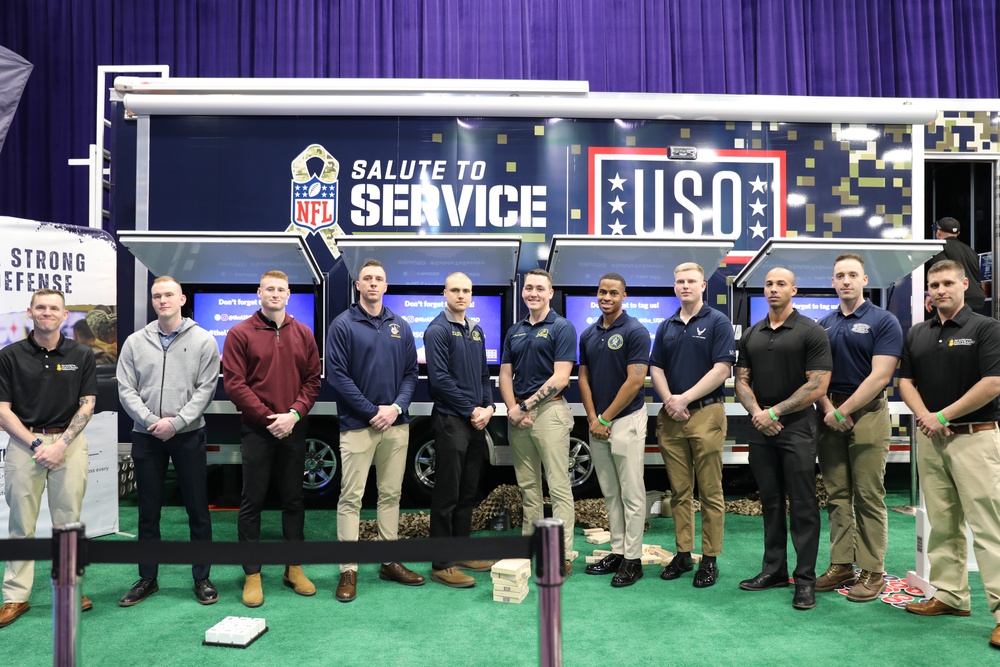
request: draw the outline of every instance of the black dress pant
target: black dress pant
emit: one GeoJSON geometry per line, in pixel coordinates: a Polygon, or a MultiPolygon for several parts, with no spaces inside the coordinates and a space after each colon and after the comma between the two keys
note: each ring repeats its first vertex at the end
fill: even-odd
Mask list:
{"type": "Polygon", "coordinates": [[[763,443],[751,442],[749,446],[749,462],[760,492],[764,525],[764,553],[762,569],[763,574],[787,574],[787,535],[785,498],[788,497],[791,538],[797,557],[796,566],[793,575],[796,584],[814,584],[820,532],[820,518],[815,486],[816,428],[812,409],[806,414],[789,423],[775,437],[766,437],[763,443]]]}
{"type": "MultiPolygon", "coordinates": [[[[432,414],[432,423],[435,436],[435,484],[432,495],[429,537],[468,537],[471,533],[471,519],[486,447],[485,431],[475,430],[469,419],[443,414],[435,409],[432,414]]],[[[432,567],[436,570],[443,570],[453,566],[454,562],[433,562],[432,567]]]]}
{"type": "MultiPolygon", "coordinates": [[[[282,508],[282,534],[286,541],[303,541],[305,516],[302,487],[305,461],[305,450],[306,420],[297,422],[291,434],[283,439],[276,438],[265,427],[243,424],[241,448],[243,477],[242,497],[238,520],[238,541],[259,541],[261,516],[272,476],[276,485],[282,508]]],[[[260,573],[260,564],[243,564],[246,575],[260,573]]]]}
{"type": "MultiPolygon", "coordinates": [[[[147,433],[132,432],[132,457],[134,461],[138,499],[138,540],[161,540],[160,523],[165,481],[169,463],[172,459],[182,497],[187,511],[191,541],[212,541],[212,527],[207,498],[206,461],[206,435],[204,427],[190,432],[179,433],[165,442],[147,433]]],[[[158,564],[138,564],[139,576],[143,578],[157,578],[158,564]]],[[[194,564],[191,569],[195,581],[209,578],[210,566],[206,564],[194,564]]]]}

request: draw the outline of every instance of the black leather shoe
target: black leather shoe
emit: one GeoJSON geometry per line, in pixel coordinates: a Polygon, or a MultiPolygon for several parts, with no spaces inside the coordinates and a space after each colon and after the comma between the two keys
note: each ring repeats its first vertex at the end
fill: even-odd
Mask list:
{"type": "Polygon", "coordinates": [[[611,582],[611,587],[625,587],[630,586],[643,577],[642,563],[640,559],[623,559],[621,565],[611,582]]]}
{"type": "Polygon", "coordinates": [[[815,586],[811,584],[796,584],[792,605],[795,609],[802,610],[812,609],[816,606],[815,595],[815,586]]]}
{"type": "Polygon", "coordinates": [[[772,588],[789,587],[789,583],[787,573],[769,574],[761,573],[754,577],[740,582],[739,587],[744,590],[753,591],[758,591],[772,588]]]}
{"type": "Polygon", "coordinates": [[[617,573],[625,559],[621,554],[609,554],[602,558],[601,561],[586,566],[585,571],[587,574],[600,575],[612,574],[617,573]]]}
{"type": "Polygon", "coordinates": [[[129,607],[138,604],[151,595],[159,591],[156,578],[140,578],[119,602],[119,607],[129,607]]]}
{"type": "Polygon", "coordinates": [[[660,578],[664,580],[674,580],[693,569],[693,563],[689,554],[685,556],[676,555],[671,561],[663,570],[660,574],[660,578]]]}
{"type": "Polygon", "coordinates": [[[213,604],[218,601],[218,592],[209,579],[205,579],[195,581],[194,588],[194,592],[199,603],[203,605],[213,604]]]}
{"type": "Polygon", "coordinates": [[[706,588],[714,585],[718,579],[719,573],[718,567],[716,563],[708,564],[702,563],[694,576],[693,587],[700,588],[706,588]]]}

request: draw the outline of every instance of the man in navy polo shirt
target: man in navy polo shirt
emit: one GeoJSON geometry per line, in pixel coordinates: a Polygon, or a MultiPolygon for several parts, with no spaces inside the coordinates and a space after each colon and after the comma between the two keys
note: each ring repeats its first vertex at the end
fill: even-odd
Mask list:
{"type": "Polygon", "coordinates": [[[815,607],[815,568],[820,531],[820,520],[815,488],[816,431],[814,403],[827,392],[832,364],[830,346],[823,328],[792,308],[792,298],[797,291],[794,273],[778,266],[767,273],[764,290],[769,306],[768,315],[743,334],[739,342],[735,384],[736,396],[747,412],[755,429],[749,441],[749,462],[760,492],[764,526],[764,554],[761,573],[739,583],[741,589],[755,591],[788,586],[787,555],[786,494],[790,504],[790,532],[797,559],[794,572],[795,588],[792,606],[803,611],[815,607]]]}
{"type": "MultiPolygon", "coordinates": [[[[465,316],[472,301],[472,281],[466,274],[458,272],[446,277],[444,293],[447,308],[428,325],[424,335],[430,396],[433,400],[432,423],[435,434],[435,484],[432,496],[430,527],[430,537],[466,537],[470,535],[474,500],[486,448],[485,429],[494,413],[492,386],[485,352],[485,336],[481,327],[465,316]]],[[[488,571],[492,565],[491,561],[439,561],[432,564],[432,580],[454,588],[474,587],[475,579],[459,570],[488,571]]]]}
{"type": "MultiPolygon", "coordinates": [[[[342,487],[338,506],[337,541],[357,541],[362,500],[370,467],[375,462],[378,489],[377,520],[379,539],[395,541],[398,537],[399,506],[409,438],[409,408],[418,375],[417,357],[413,335],[408,324],[383,305],[383,297],[388,286],[384,266],[372,258],[361,267],[355,284],[360,300],[335,319],[329,329],[326,360],[328,381],[335,392],[340,422],[340,443],[342,474],[342,487]]],[[[379,578],[411,586],[424,585],[424,577],[411,571],[398,562],[380,564],[379,578]]],[[[349,602],[356,598],[357,563],[340,565],[341,575],[335,594],[338,601],[349,602]]]]}
{"type": "Polygon", "coordinates": [[[571,572],[575,510],[568,474],[569,436],[573,426],[572,412],[560,393],[568,386],[576,355],[576,332],[573,324],[549,308],[553,293],[551,276],[543,269],[534,269],[525,274],[522,297],[529,311],[528,317],[512,326],[505,339],[499,380],[501,393],[507,408],[509,438],[513,452],[515,473],[521,493],[524,512],[522,532],[525,536],[532,532],[533,521],[543,518],[542,474],[544,470],[553,504],[553,517],[563,520],[566,572],[571,572]]]}
{"type": "Polygon", "coordinates": [[[917,457],[918,469],[931,528],[926,548],[930,564],[930,582],[936,590],[932,598],[905,606],[908,612],[924,616],[969,616],[971,603],[967,567],[966,522],[972,528],[974,549],[990,612],[997,624],[989,640],[991,647],[1000,648],[1000,477],[1000,398],[1000,322],[974,313],[963,300],[969,282],[960,263],[946,259],[934,265],[928,273],[928,289],[937,308],[937,318],[913,326],[906,335],[900,371],[899,391],[919,426],[917,457]]]}
{"type": "Polygon", "coordinates": [[[674,315],[660,324],[654,340],[650,360],[650,372],[653,385],[664,404],[657,417],[657,431],[660,450],[673,491],[671,502],[674,517],[677,554],[660,575],[663,580],[674,580],[693,568],[691,557],[694,541],[694,488],[696,479],[702,515],[702,560],[693,582],[695,588],[711,587],[718,578],[717,556],[722,552],[725,510],[722,482],[722,455],[727,426],[724,404],[723,386],[736,359],[734,331],[731,322],[720,312],[702,303],[706,286],[703,267],[689,261],[676,267],[674,290],[682,305],[674,315]]]}
{"type": "Polygon", "coordinates": [[[606,273],[600,281],[596,297],[603,316],[583,332],[580,342],[579,382],[582,400],[588,416],[593,460],[608,512],[611,534],[611,554],[586,568],[586,574],[602,575],[614,573],[611,585],[615,587],[630,586],[643,576],[641,561],[646,506],[643,473],[643,460],[647,419],[642,388],[648,371],[650,338],[644,326],[625,312],[622,305],[626,295],[625,279],[617,273],[606,273]]]}
{"type": "Polygon", "coordinates": [[[891,380],[902,351],[902,333],[898,319],[864,298],[863,289],[868,282],[863,260],[858,254],[846,253],[835,259],[832,283],[840,300],[840,308],[820,321],[828,336],[834,361],[829,394],[820,398],[817,404],[824,417],[819,429],[818,457],[828,498],[830,530],[830,567],[816,581],[817,593],[849,586],[848,600],[859,603],[875,600],[885,587],[883,572],[888,526],[884,477],[891,433],[890,417],[884,389],[891,380]],[[860,576],[855,577],[855,562],[861,569],[860,576]]]}

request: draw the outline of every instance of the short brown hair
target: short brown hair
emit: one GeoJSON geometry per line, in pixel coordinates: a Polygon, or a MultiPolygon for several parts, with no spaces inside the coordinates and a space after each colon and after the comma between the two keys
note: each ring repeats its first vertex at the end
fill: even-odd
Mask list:
{"type": "Polygon", "coordinates": [[[854,253],[843,253],[836,258],[834,264],[847,260],[854,260],[860,263],[864,269],[865,263],[863,259],[860,255],[854,253]]]}
{"type": "Polygon", "coordinates": [[[384,265],[380,261],[376,259],[369,259],[359,268],[359,274],[364,269],[370,267],[378,267],[384,269],[384,265]]]}
{"type": "Polygon", "coordinates": [[[927,272],[928,275],[950,270],[954,271],[960,280],[966,277],[964,267],[958,262],[946,259],[936,262],[927,272]]]}
{"type": "Polygon", "coordinates": [[[549,283],[550,287],[554,284],[551,276],[546,270],[539,268],[535,268],[530,270],[525,273],[525,277],[533,275],[541,276],[547,279],[549,283]]]}
{"type": "Polygon", "coordinates": [[[702,275],[703,279],[705,274],[703,267],[698,264],[694,262],[686,262],[677,266],[674,270],[675,277],[679,273],[685,271],[693,270],[698,272],[702,275]]]}
{"type": "Polygon", "coordinates": [[[65,306],[65,295],[61,290],[50,288],[42,288],[35,291],[32,295],[30,303],[30,307],[33,307],[36,297],[55,295],[59,296],[63,303],[64,308],[65,306]]]}
{"type": "Polygon", "coordinates": [[[287,274],[282,271],[278,270],[270,270],[261,275],[261,282],[266,279],[277,279],[285,281],[287,283],[289,282],[287,274]]]}
{"type": "Polygon", "coordinates": [[[180,283],[176,279],[171,276],[167,275],[163,275],[154,279],[153,283],[154,287],[157,284],[167,282],[172,282],[176,283],[180,287],[182,287],[180,283]]]}

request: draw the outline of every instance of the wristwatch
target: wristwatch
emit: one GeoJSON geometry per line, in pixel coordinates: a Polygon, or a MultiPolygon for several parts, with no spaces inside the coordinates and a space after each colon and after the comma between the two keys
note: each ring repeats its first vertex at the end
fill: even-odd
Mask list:
{"type": "Polygon", "coordinates": [[[526,403],[526,401],[523,401],[518,404],[519,409],[523,412],[527,412],[528,410],[526,403]]]}
{"type": "Polygon", "coordinates": [[[30,444],[30,448],[33,453],[36,449],[43,444],[42,440],[38,438],[37,438],[32,442],[30,444]]]}

